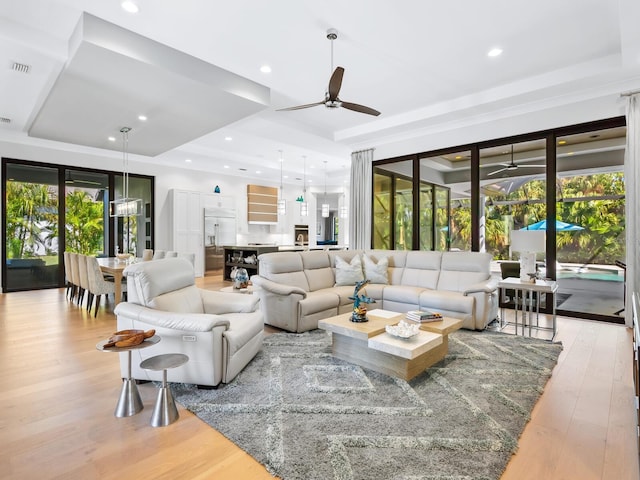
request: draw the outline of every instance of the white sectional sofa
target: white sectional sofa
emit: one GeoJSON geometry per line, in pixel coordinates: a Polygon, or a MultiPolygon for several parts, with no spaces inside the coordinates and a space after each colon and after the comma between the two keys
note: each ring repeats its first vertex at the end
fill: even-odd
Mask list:
{"type": "Polygon", "coordinates": [[[353,301],[348,298],[353,295],[358,267],[362,272],[362,277],[373,280],[361,292],[377,301],[368,306],[369,310],[376,308],[400,312],[423,308],[440,312],[444,315],[463,320],[463,329],[482,330],[497,316],[498,306],[497,278],[492,277],[490,270],[491,255],[487,253],[380,250],[346,250],[340,251],[276,252],[259,255],[260,274],[251,277],[260,298],[265,323],[292,332],[301,332],[317,328],[318,320],[353,310],[353,301]]]}

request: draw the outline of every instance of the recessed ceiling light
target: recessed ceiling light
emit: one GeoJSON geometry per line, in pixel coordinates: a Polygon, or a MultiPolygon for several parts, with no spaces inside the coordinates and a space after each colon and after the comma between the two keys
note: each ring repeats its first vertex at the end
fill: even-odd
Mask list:
{"type": "Polygon", "coordinates": [[[562,140],[558,141],[558,143],[559,145],[563,145],[567,143],[566,140],[562,140]]]}
{"type": "Polygon", "coordinates": [[[191,163],[192,161],[192,160],[188,158],[186,159],[185,160],[186,163],[191,163]]]}
{"type": "Polygon", "coordinates": [[[139,115],[138,118],[140,121],[146,121],[147,119],[148,118],[144,115],[139,115]]]}
{"type": "Polygon", "coordinates": [[[112,136],[109,136],[108,139],[108,141],[113,142],[115,142],[116,138],[112,136]]]}
{"type": "Polygon", "coordinates": [[[229,165],[225,165],[222,167],[226,169],[230,168],[229,165]]]}
{"type": "Polygon", "coordinates": [[[264,65],[260,67],[260,71],[263,73],[271,73],[272,71],[271,67],[268,65],[264,65]]]}
{"type": "Polygon", "coordinates": [[[228,136],[226,136],[225,139],[227,141],[232,141],[233,139],[232,137],[228,136]]]}
{"type": "Polygon", "coordinates": [[[290,177],[288,175],[284,175],[283,178],[287,179],[290,177]]]}
{"type": "Polygon", "coordinates": [[[500,48],[496,47],[494,48],[493,48],[486,54],[490,57],[496,57],[502,54],[503,52],[504,51],[500,48]]]}
{"type": "Polygon", "coordinates": [[[462,156],[458,155],[454,157],[456,158],[454,159],[458,160],[462,159],[462,156]]]}
{"type": "Polygon", "coordinates": [[[139,9],[139,8],[136,3],[130,0],[126,0],[121,3],[121,7],[126,11],[130,13],[138,13],[139,9]]]}
{"type": "Polygon", "coordinates": [[[568,152],[568,155],[574,155],[574,152],[568,152]]]}
{"type": "Polygon", "coordinates": [[[256,174],[261,174],[261,172],[262,171],[258,170],[257,169],[256,174]]]}

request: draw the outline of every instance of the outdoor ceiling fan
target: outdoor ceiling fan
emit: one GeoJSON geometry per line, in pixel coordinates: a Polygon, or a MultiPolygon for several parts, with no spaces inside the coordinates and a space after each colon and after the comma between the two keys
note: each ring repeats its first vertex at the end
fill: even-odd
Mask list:
{"type": "Polygon", "coordinates": [[[504,163],[500,164],[503,168],[493,171],[487,174],[487,176],[491,176],[499,173],[505,171],[514,171],[520,168],[544,168],[546,165],[530,165],[526,164],[520,165],[514,163],[513,146],[511,144],[511,159],[510,163],[504,163]]]}
{"type": "Polygon", "coordinates": [[[327,32],[327,37],[331,42],[331,69],[333,72],[330,79],[327,91],[325,93],[325,98],[323,101],[280,109],[277,111],[287,111],[303,109],[324,104],[328,108],[337,108],[342,107],[350,110],[375,116],[380,115],[380,112],[372,108],[357,104],[340,100],[338,96],[341,86],[344,73],[344,68],[339,66],[333,69],[333,42],[337,37],[337,30],[330,28],[327,32]]]}

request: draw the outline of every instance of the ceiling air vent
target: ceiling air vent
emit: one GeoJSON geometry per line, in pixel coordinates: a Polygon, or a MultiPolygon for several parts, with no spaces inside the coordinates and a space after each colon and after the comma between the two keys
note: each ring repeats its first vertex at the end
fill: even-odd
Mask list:
{"type": "Polygon", "coordinates": [[[12,65],[12,70],[17,72],[19,73],[23,73],[28,74],[30,71],[31,66],[29,65],[24,64],[16,62],[15,61],[12,65]]]}
{"type": "Polygon", "coordinates": [[[6,124],[11,123],[11,119],[4,117],[0,117],[0,123],[4,123],[6,124]]]}

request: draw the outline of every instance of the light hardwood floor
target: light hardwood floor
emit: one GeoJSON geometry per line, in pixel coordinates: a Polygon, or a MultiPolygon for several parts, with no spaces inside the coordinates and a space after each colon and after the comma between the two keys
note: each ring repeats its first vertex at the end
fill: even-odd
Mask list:
{"type": "MultiPolygon", "coordinates": [[[[180,406],[180,420],[168,427],[154,429],[148,423],[156,392],[151,384],[139,385],[145,408],[142,413],[128,418],[114,418],[113,412],[120,389],[118,355],[96,351],[95,344],[116,330],[111,305],[101,308],[96,319],[64,298],[64,289],[0,294],[0,477],[10,479],[198,479],[235,480],[272,478],[260,464],[180,406]]],[[[520,445],[502,479],[582,479],[639,480],[631,359],[631,336],[629,330],[620,326],[560,317],[557,339],[565,344],[559,362],[520,440],[520,445]]],[[[220,288],[217,277],[206,277],[197,281],[206,288],[220,288]]]]}

